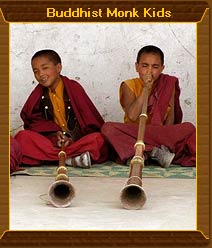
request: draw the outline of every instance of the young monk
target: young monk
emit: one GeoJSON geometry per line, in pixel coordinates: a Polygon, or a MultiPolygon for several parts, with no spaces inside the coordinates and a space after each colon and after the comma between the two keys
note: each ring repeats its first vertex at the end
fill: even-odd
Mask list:
{"type": "Polygon", "coordinates": [[[143,94],[149,93],[147,113],[148,118],[144,136],[145,150],[144,154],[146,159],[154,159],[163,167],[169,167],[171,163],[176,164],[180,164],[183,166],[195,166],[196,160],[196,133],[194,125],[188,122],[182,123],[182,112],[179,99],[180,91],[178,78],[168,75],[162,73],[164,66],[164,54],[158,47],[150,45],[142,48],[138,53],[135,67],[140,77],[122,82],[120,88],[120,103],[125,113],[124,119],[124,123],[108,122],[103,125],[102,130],[103,134],[117,154],[119,163],[124,163],[135,154],[134,146],[137,141],[139,117],[143,104],[143,94]]]}
{"type": "Polygon", "coordinates": [[[22,163],[29,165],[38,165],[45,161],[54,161],[58,160],[58,154],[61,148],[62,141],[65,144],[67,157],[66,162],[67,165],[76,166],[84,168],[90,168],[92,163],[100,163],[106,160],[107,156],[107,147],[100,131],[100,129],[104,122],[96,108],[82,87],[79,83],[66,77],[61,75],[62,65],[60,56],[54,50],[42,50],[35,53],[31,60],[32,69],[36,79],[39,83],[32,92],[28,98],[21,111],[21,117],[24,123],[24,130],[19,131],[15,137],[22,147],[22,163]]]}

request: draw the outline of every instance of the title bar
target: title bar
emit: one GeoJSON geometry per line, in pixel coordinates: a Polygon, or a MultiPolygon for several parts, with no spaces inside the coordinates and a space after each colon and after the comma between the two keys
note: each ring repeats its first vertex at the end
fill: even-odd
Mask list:
{"type": "Polygon", "coordinates": [[[5,20],[9,22],[156,22],[196,22],[200,21],[205,11],[208,6],[207,2],[201,1],[197,2],[175,1],[150,1],[152,2],[144,1],[85,1],[42,1],[0,1],[0,7],[3,13],[5,20]]]}

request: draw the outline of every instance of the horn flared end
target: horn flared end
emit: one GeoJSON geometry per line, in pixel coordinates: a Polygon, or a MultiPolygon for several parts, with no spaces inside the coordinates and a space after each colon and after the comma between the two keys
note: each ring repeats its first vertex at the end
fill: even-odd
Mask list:
{"type": "Polygon", "coordinates": [[[50,202],[51,202],[53,206],[60,208],[64,208],[70,206],[71,204],[72,199],[75,197],[75,190],[71,183],[69,181],[63,180],[58,180],[60,181],[56,181],[51,185],[50,186],[48,191],[49,193],[50,202]]]}
{"type": "Polygon", "coordinates": [[[134,184],[129,184],[131,185],[126,185],[121,191],[121,195],[120,195],[122,206],[126,209],[134,210],[139,209],[145,204],[146,200],[146,195],[143,188],[141,186],[134,184]]]}

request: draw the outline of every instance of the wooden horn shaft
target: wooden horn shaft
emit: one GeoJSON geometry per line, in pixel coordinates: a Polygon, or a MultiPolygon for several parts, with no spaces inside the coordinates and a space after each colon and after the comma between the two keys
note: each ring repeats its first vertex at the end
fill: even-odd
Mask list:
{"type": "Polygon", "coordinates": [[[144,166],[144,158],[143,153],[144,155],[145,145],[143,139],[144,138],[147,116],[148,91],[145,91],[144,98],[143,106],[142,107],[142,111],[139,117],[139,124],[137,140],[134,147],[135,147],[135,154],[130,163],[129,177],[125,185],[122,189],[121,192],[121,196],[120,196],[123,207],[127,209],[139,209],[145,204],[146,200],[146,195],[143,189],[142,184],[142,170],[144,166]]]}
{"type": "Polygon", "coordinates": [[[59,207],[61,208],[70,206],[71,202],[75,195],[75,190],[72,184],[70,183],[69,178],[67,174],[67,169],[65,164],[66,156],[65,148],[63,143],[62,142],[61,150],[58,154],[59,160],[59,165],[57,169],[57,174],[55,180],[50,186],[48,191],[49,195],[50,201],[55,207],[59,207]]]}

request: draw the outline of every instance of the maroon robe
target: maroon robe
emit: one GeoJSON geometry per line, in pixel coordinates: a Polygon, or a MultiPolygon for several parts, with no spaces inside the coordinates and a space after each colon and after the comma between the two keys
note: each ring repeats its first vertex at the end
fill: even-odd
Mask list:
{"type": "MultiPolygon", "coordinates": [[[[146,146],[145,148],[145,152],[150,152],[155,147],[159,147],[164,144],[171,152],[176,153],[172,163],[176,164],[180,164],[183,166],[195,166],[196,162],[196,131],[194,125],[190,123],[181,123],[182,119],[182,112],[179,101],[180,91],[178,79],[168,75],[162,74],[155,83],[155,87],[149,98],[148,105],[148,112],[153,116],[145,129],[144,142],[146,146]],[[175,89],[175,125],[163,125],[163,121],[174,89],[175,89]]],[[[101,128],[102,133],[112,147],[112,151],[118,156],[118,161],[124,163],[135,154],[134,145],[136,143],[138,132],[138,125],[136,124],[111,122],[107,122],[101,128]]]]}
{"type": "Polygon", "coordinates": [[[19,166],[21,164],[22,158],[22,154],[21,147],[19,143],[14,137],[10,136],[10,173],[12,173],[16,171],[21,170],[19,166]]]}
{"type": "MultiPolygon", "coordinates": [[[[91,101],[82,87],[77,81],[71,80],[64,76],[61,76],[67,94],[69,98],[76,117],[83,133],[86,134],[95,131],[99,131],[104,122],[104,121],[94,105],[91,101]]],[[[42,132],[55,132],[62,129],[53,121],[44,119],[43,114],[39,108],[41,99],[43,92],[44,87],[42,85],[38,84],[29,97],[23,107],[21,113],[21,117],[24,123],[24,128],[29,130],[41,133],[42,132]]]]}
{"type": "MultiPolygon", "coordinates": [[[[45,119],[40,107],[40,103],[44,88],[42,85],[38,84],[28,98],[21,111],[21,117],[24,123],[24,130],[20,131],[16,136],[16,138],[20,143],[22,147],[23,158],[21,163],[35,165],[39,164],[44,160],[50,161],[54,160],[58,160],[58,155],[60,148],[55,146],[55,135],[51,134],[62,129],[53,121],[45,119]]],[[[99,163],[107,159],[107,146],[101,133],[100,134],[100,129],[104,122],[104,121],[96,108],[82,87],[79,83],[64,76],[61,76],[67,95],[70,100],[74,113],[81,128],[82,133],[84,136],[70,145],[66,149],[67,157],[71,157],[76,156],[84,152],[89,151],[91,156],[92,162],[99,163]]]]}
{"type": "Polygon", "coordinates": [[[182,110],[180,104],[179,98],[180,94],[179,82],[177,78],[176,77],[165,74],[161,74],[159,78],[154,82],[154,88],[149,97],[148,102],[148,107],[147,112],[151,115],[152,115],[151,121],[147,123],[154,125],[163,125],[163,121],[166,114],[169,103],[172,96],[173,90],[175,90],[174,108],[174,124],[176,124],[181,123],[182,119],[182,110]]]}

